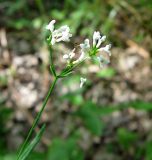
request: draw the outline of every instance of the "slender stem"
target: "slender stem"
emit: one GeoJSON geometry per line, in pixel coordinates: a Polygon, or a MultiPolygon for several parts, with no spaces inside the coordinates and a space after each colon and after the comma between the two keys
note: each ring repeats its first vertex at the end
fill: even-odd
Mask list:
{"type": "Polygon", "coordinates": [[[50,67],[51,71],[55,78],[56,77],[57,77],[54,64],[53,61],[52,52],[52,48],[51,47],[49,48],[50,54],[50,67]]]}
{"type": "Polygon", "coordinates": [[[26,147],[29,140],[30,139],[33,132],[40,119],[43,112],[47,103],[52,92],[58,79],[58,77],[55,77],[55,78],[51,86],[50,87],[46,97],[42,105],[41,109],[37,115],[29,132],[28,135],[25,140],[22,146],[21,147],[20,151],[19,152],[17,160],[19,160],[20,156],[22,152],[25,148],[26,147]]]}

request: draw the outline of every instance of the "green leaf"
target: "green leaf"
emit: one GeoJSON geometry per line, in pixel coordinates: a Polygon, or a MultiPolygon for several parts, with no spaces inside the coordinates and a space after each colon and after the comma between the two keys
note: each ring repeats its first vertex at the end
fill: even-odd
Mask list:
{"type": "Polygon", "coordinates": [[[146,155],[145,160],[152,160],[152,151],[151,153],[152,145],[152,141],[149,141],[146,145],[146,155]]]}
{"type": "Polygon", "coordinates": [[[92,101],[87,101],[83,103],[79,108],[73,115],[80,117],[82,120],[82,121],[87,129],[92,133],[99,136],[102,134],[102,131],[104,127],[104,124],[102,120],[101,121],[101,117],[106,116],[108,114],[114,113],[113,112],[118,110],[119,108],[108,106],[98,106],[97,104],[90,102],[92,101]]]}
{"type": "Polygon", "coordinates": [[[126,130],[128,129],[123,128],[119,128],[117,132],[117,135],[119,143],[124,149],[128,150],[135,142],[138,138],[138,135],[136,133],[126,130]]]}
{"type": "Polygon", "coordinates": [[[47,159],[50,160],[60,160],[58,159],[67,160],[71,160],[69,159],[76,160],[83,160],[84,154],[83,156],[83,152],[82,152],[77,144],[78,137],[75,137],[72,135],[73,136],[68,139],[64,139],[66,140],[58,138],[57,138],[53,140],[52,144],[49,149],[48,152],[48,154],[47,159]]]}
{"type": "Polygon", "coordinates": [[[152,103],[150,102],[145,102],[140,100],[136,100],[136,101],[127,102],[118,104],[119,105],[113,106],[111,107],[114,108],[117,110],[125,109],[132,108],[136,109],[137,110],[152,111],[152,103]]]}
{"type": "Polygon", "coordinates": [[[78,92],[73,92],[75,93],[68,93],[61,97],[61,100],[65,100],[66,99],[67,100],[73,105],[79,106],[80,105],[84,102],[82,95],[78,92]]]}
{"type": "Polygon", "coordinates": [[[13,27],[18,30],[25,28],[31,27],[31,21],[27,19],[23,18],[19,18],[21,19],[15,20],[16,21],[11,20],[7,22],[9,24],[7,25],[13,27]]]}
{"type": "Polygon", "coordinates": [[[58,10],[52,10],[52,15],[54,18],[55,19],[60,20],[60,21],[64,19],[65,18],[65,14],[63,10],[62,12],[60,9],[60,13],[58,10]]]}
{"type": "Polygon", "coordinates": [[[61,159],[62,156],[62,160],[67,160],[68,158],[68,154],[65,147],[67,147],[64,145],[66,145],[63,140],[57,139],[55,139],[52,143],[51,147],[48,153],[48,159],[51,160],[56,160],[61,159]]]}
{"type": "Polygon", "coordinates": [[[90,101],[86,101],[83,106],[90,108],[92,108],[90,109],[98,115],[101,116],[105,116],[105,115],[113,113],[113,112],[118,110],[118,108],[114,106],[100,106],[97,104],[93,103],[90,101]]]}
{"type": "Polygon", "coordinates": [[[98,135],[98,136],[101,135],[103,127],[104,127],[104,125],[101,120],[98,111],[97,113],[97,108],[95,109],[94,107],[90,107],[85,105],[83,106],[81,106],[77,112],[76,111],[75,115],[79,116],[82,120],[87,129],[93,134],[98,135]]]}
{"type": "Polygon", "coordinates": [[[28,158],[28,160],[46,160],[46,152],[41,153],[39,152],[32,152],[28,158]]]}
{"type": "Polygon", "coordinates": [[[0,160],[16,160],[16,156],[17,155],[8,153],[5,155],[0,155],[0,160]]]}
{"type": "Polygon", "coordinates": [[[45,123],[41,128],[40,130],[31,142],[30,144],[29,142],[29,146],[28,144],[25,149],[23,151],[18,159],[19,160],[25,160],[29,155],[40,140],[44,131],[46,126],[45,127],[45,123]]]}
{"type": "Polygon", "coordinates": [[[70,78],[66,78],[63,82],[66,87],[72,86],[74,84],[79,84],[80,80],[80,76],[78,75],[74,75],[70,78]]]}
{"type": "Polygon", "coordinates": [[[131,104],[130,104],[133,108],[142,110],[151,111],[152,109],[152,103],[148,102],[140,101],[133,101],[135,102],[131,102],[131,104]]]}
{"type": "Polygon", "coordinates": [[[106,68],[102,70],[97,73],[97,76],[103,78],[113,78],[111,77],[115,76],[116,72],[113,68],[106,68]]]}

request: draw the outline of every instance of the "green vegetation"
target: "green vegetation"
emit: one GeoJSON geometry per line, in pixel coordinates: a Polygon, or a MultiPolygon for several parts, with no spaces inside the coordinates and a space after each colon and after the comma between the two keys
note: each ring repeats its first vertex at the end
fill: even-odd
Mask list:
{"type": "MultiPolygon", "coordinates": [[[[151,124],[152,99],[150,93],[151,88],[140,86],[149,85],[150,87],[151,79],[145,79],[151,75],[151,55],[152,47],[151,43],[152,23],[152,3],[148,0],[133,1],[131,0],[111,0],[107,1],[101,0],[58,0],[54,1],[46,0],[35,0],[31,1],[23,0],[0,0],[1,27],[5,29],[8,34],[8,43],[13,44],[7,47],[12,54],[11,56],[22,54],[16,48],[20,46],[19,42],[24,40],[28,43],[30,50],[24,50],[25,44],[23,46],[23,56],[28,54],[36,56],[38,51],[40,51],[40,47],[45,46],[46,33],[44,30],[45,26],[51,19],[57,19],[59,26],[65,24],[71,26],[71,31],[77,38],[72,40],[76,45],[84,38],[92,35],[95,30],[100,30],[104,34],[108,36],[108,40],[112,42],[112,49],[123,49],[115,52],[112,56],[111,65],[92,74],[89,79],[84,88],[80,89],[74,84],[79,83],[80,75],[72,75],[69,79],[61,80],[64,87],[60,89],[60,83],[53,96],[50,103],[48,114],[43,121],[49,117],[50,121],[46,120],[48,125],[44,126],[40,121],[38,135],[24,151],[22,155],[22,160],[26,159],[29,152],[32,152],[28,160],[82,160],[93,159],[100,152],[101,154],[114,155],[110,160],[115,160],[115,155],[123,160],[128,159],[139,160],[143,159],[148,160],[152,160],[152,133],[151,124]],[[117,66],[118,64],[117,58],[122,58],[121,55],[127,55],[128,51],[131,56],[132,52],[140,56],[141,61],[135,65],[138,69],[121,70],[121,65],[117,66]],[[43,140],[33,152],[33,147],[37,144],[41,137],[46,126],[47,134],[43,136],[49,137],[49,144],[43,143],[43,140]],[[141,82],[141,76],[134,76],[137,72],[143,74],[141,82]],[[147,52],[149,54],[148,58],[143,59],[147,52]],[[56,125],[52,131],[53,122],[56,125]],[[146,52],[141,53],[141,48],[146,52]],[[140,48],[134,52],[134,48],[140,48]],[[11,43],[13,38],[15,43],[11,43]],[[118,90],[115,92],[111,89],[118,90]],[[63,130],[66,125],[67,129],[63,130]],[[145,70],[141,69],[145,66],[145,70]],[[95,92],[99,92],[98,96],[95,92]]],[[[7,67],[13,66],[13,61],[8,65],[1,63],[1,52],[0,54],[0,149],[0,160],[16,160],[17,156],[17,148],[9,147],[9,143],[8,138],[12,122],[27,128],[18,132],[21,136],[23,140],[30,127],[27,121],[27,118],[19,120],[15,117],[19,106],[15,107],[15,100],[8,100],[15,93],[18,100],[18,87],[14,93],[15,84],[19,82],[17,74],[12,76],[8,74],[1,74],[1,71],[7,70],[7,67]]],[[[39,66],[44,65],[41,77],[47,77],[49,71],[47,62],[43,62],[38,56],[40,62],[39,66]]],[[[32,107],[29,109],[24,109],[34,117],[36,112],[32,107]]],[[[27,85],[28,76],[26,80],[20,80],[24,85],[27,85]]],[[[74,47],[70,44],[69,46],[64,45],[68,48],[74,47]]],[[[47,84],[45,78],[41,80],[47,84]]],[[[87,71],[82,69],[83,74],[87,71]]],[[[37,87],[40,84],[36,82],[37,87]]],[[[43,94],[38,97],[43,97],[43,94]]]]}

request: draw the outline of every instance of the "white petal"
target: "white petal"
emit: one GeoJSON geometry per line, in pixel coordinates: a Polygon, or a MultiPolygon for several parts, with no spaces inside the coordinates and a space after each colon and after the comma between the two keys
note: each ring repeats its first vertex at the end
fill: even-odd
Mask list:
{"type": "Polygon", "coordinates": [[[101,37],[101,36],[99,31],[95,31],[93,35],[93,46],[96,46],[97,41],[98,42],[101,37]]]}
{"type": "Polygon", "coordinates": [[[50,22],[46,27],[46,29],[51,31],[52,33],[54,29],[54,25],[56,21],[54,20],[50,21],[50,22]]]}
{"type": "Polygon", "coordinates": [[[74,64],[78,63],[82,61],[86,58],[85,53],[82,49],[81,52],[81,54],[79,58],[77,60],[73,62],[74,64]]]}
{"type": "Polygon", "coordinates": [[[70,53],[66,54],[63,55],[63,59],[69,60],[68,61],[72,59],[75,55],[74,50],[75,52],[75,47],[70,53]]]}
{"type": "Polygon", "coordinates": [[[56,42],[65,41],[69,41],[70,39],[68,38],[72,37],[72,34],[70,32],[70,28],[69,27],[65,25],[65,26],[60,27],[59,29],[54,31],[53,34],[56,38],[56,42]]]}
{"type": "Polygon", "coordinates": [[[102,36],[98,41],[97,45],[96,46],[98,49],[100,47],[101,43],[105,41],[106,40],[106,36],[102,36]]]}
{"type": "Polygon", "coordinates": [[[90,46],[89,39],[85,39],[84,42],[85,43],[80,44],[80,48],[84,51],[90,48],[90,46]]]}
{"type": "Polygon", "coordinates": [[[111,49],[111,44],[107,45],[104,47],[102,47],[98,50],[102,52],[103,51],[107,52],[109,55],[110,56],[111,56],[110,47],[111,49]]]}
{"type": "Polygon", "coordinates": [[[85,39],[84,44],[85,42],[86,48],[90,48],[90,46],[89,39],[85,39]]]}
{"type": "Polygon", "coordinates": [[[69,32],[70,30],[69,26],[65,25],[63,26],[62,26],[57,30],[60,32],[65,32],[63,31],[69,32]]]}
{"type": "Polygon", "coordinates": [[[93,35],[93,39],[100,39],[101,36],[99,31],[95,31],[93,35]]]}

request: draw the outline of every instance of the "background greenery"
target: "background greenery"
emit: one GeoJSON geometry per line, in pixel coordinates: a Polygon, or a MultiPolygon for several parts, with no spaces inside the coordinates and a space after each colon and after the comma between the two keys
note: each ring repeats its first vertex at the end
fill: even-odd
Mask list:
{"type": "MultiPolygon", "coordinates": [[[[73,43],[77,44],[86,37],[90,37],[95,30],[99,30],[108,37],[108,41],[112,43],[113,48],[112,53],[111,65],[109,67],[90,75],[89,81],[83,90],[77,89],[71,90],[64,94],[60,95],[60,87],[62,84],[66,88],[72,88],[74,83],[79,83],[80,74],[76,74],[69,79],[67,79],[59,84],[50,105],[58,106],[53,113],[56,117],[53,122],[48,120],[48,125],[54,123],[56,128],[67,127],[68,133],[64,135],[62,131],[57,132],[48,129],[46,134],[52,134],[48,145],[42,143],[31,155],[29,159],[34,160],[44,159],[45,160],[87,160],[91,159],[96,160],[126,160],[130,159],[137,160],[152,160],[152,154],[151,150],[152,146],[152,131],[150,125],[146,131],[143,126],[152,121],[151,114],[152,109],[151,76],[151,69],[147,74],[148,80],[144,82],[149,87],[136,90],[137,98],[126,99],[118,101],[114,101],[114,96],[108,88],[112,88],[112,84],[122,82],[128,87],[123,90],[126,94],[129,88],[134,91],[135,86],[145,86],[139,82],[131,82],[137,73],[140,75],[141,68],[146,67],[151,68],[151,57],[152,47],[151,43],[152,37],[152,2],[149,0],[106,0],[54,0],[0,0],[0,28],[5,29],[8,37],[8,50],[13,53],[12,58],[15,54],[20,55],[26,55],[31,54],[35,56],[38,51],[45,45],[46,34],[44,28],[47,23],[54,18],[58,21],[57,25],[67,24],[71,27],[71,31],[75,37],[66,48],[72,48],[73,43]],[[136,67],[132,73],[132,69],[120,71],[117,65],[118,61],[123,53],[127,53],[129,47],[136,47],[136,51],[149,58],[142,58],[142,64],[136,67]],[[101,92],[105,93],[94,102],[90,97],[96,97],[96,93],[99,92],[96,87],[97,84],[102,84],[101,92]],[[113,115],[121,114],[118,125],[112,124],[113,115]],[[60,124],[56,125],[59,118],[66,123],[61,127],[60,124]],[[20,46],[22,40],[26,41],[29,47],[20,46]],[[64,102],[67,107],[66,109],[61,109],[64,102]],[[131,78],[126,78],[131,72],[132,74],[131,78]],[[136,124],[137,128],[130,127],[136,124]],[[88,97],[87,93],[94,96],[88,97]],[[130,118],[126,120],[126,114],[130,118]],[[13,39],[14,44],[9,39],[13,39]],[[141,123],[146,121],[148,123],[141,123]]],[[[0,160],[15,160],[17,147],[10,147],[8,140],[10,130],[9,125],[13,122],[13,128],[17,128],[18,124],[25,127],[19,133],[23,140],[30,126],[26,124],[27,116],[24,121],[16,122],[14,116],[18,108],[8,103],[9,96],[5,96],[5,92],[9,92],[10,86],[10,77],[16,77],[15,71],[9,63],[3,64],[2,56],[0,66],[1,72],[7,68],[10,72],[11,76],[0,74],[0,160]]],[[[48,64],[42,61],[38,67],[38,70],[42,77],[46,74],[48,75],[48,64]]],[[[34,108],[28,110],[35,115],[34,108]]],[[[142,77],[143,82],[146,77],[142,77]]],[[[54,60],[58,63],[55,56],[54,60]]]]}

